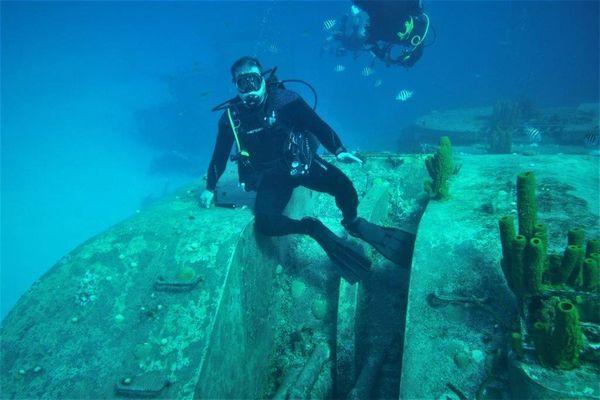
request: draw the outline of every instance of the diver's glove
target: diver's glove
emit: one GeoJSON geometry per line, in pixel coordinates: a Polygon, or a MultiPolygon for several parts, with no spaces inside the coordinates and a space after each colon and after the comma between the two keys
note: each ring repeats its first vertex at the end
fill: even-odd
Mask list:
{"type": "Polygon", "coordinates": [[[205,190],[201,193],[200,198],[200,204],[202,207],[209,208],[214,202],[214,193],[209,190],[205,190]]]}
{"type": "Polygon", "coordinates": [[[359,158],[352,154],[347,152],[340,152],[342,153],[337,154],[336,159],[339,161],[348,163],[353,162],[358,162],[361,166],[364,162],[359,158]]]}

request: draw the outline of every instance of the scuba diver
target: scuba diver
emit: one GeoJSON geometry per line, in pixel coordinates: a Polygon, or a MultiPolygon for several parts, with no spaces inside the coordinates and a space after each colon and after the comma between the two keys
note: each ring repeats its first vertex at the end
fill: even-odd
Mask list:
{"type": "Polygon", "coordinates": [[[367,28],[367,41],[370,46],[370,51],[388,66],[393,65],[399,65],[407,68],[413,66],[421,57],[423,53],[424,43],[428,33],[430,23],[428,15],[423,12],[421,0],[383,1],[366,0],[354,0],[354,3],[369,15],[369,22],[367,28]],[[395,47],[400,48],[400,52],[395,54],[395,47]]]}
{"type": "Polygon", "coordinates": [[[359,52],[369,50],[366,41],[366,28],[368,21],[368,15],[358,7],[353,5],[348,13],[341,16],[339,20],[339,29],[333,31],[331,35],[327,37],[325,43],[321,49],[321,54],[326,51],[336,56],[345,56],[349,51],[353,53],[354,59],[358,58],[359,52]]]}
{"type": "Polygon", "coordinates": [[[279,236],[291,234],[305,234],[311,236],[325,251],[336,266],[341,276],[353,283],[365,278],[370,269],[370,260],[332,232],[318,218],[306,217],[297,221],[282,214],[290,199],[294,188],[301,186],[334,196],[336,204],[343,214],[342,224],[350,234],[368,242],[386,257],[402,265],[409,265],[415,236],[398,229],[377,226],[357,216],[358,195],[350,179],[339,169],[319,156],[316,151],[319,142],[340,161],[363,163],[360,159],[347,151],[339,137],[298,94],[285,88],[284,83],[298,80],[278,81],[274,75],[275,69],[264,71],[258,59],[251,57],[242,57],[231,66],[231,75],[238,92],[237,96],[214,108],[213,111],[224,110],[219,122],[216,143],[208,169],[206,189],[200,195],[201,206],[209,207],[213,204],[217,182],[224,171],[234,142],[238,152],[230,158],[237,162],[240,183],[246,191],[257,191],[254,209],[256,231],[267,236],[279,236]]]}
{"type": "Polygon", "coordinates": [[[351,13],[342,17],[343,29],[333,36],[344,47],[346,43],[352,43],[353,49],[357,49],[357,41],[361,40],[360,48],[370,52],[387,66],[396,65],[410,68],[421,58],[430,26],[429,16],[423,11],[420,0],[385,1],[377,0],[354,0],[351,13]],[[351,30],[345,28],[349,26],[355,28],[351,30]],[[365,19],[365,13],[369,16],[365,19]]]}

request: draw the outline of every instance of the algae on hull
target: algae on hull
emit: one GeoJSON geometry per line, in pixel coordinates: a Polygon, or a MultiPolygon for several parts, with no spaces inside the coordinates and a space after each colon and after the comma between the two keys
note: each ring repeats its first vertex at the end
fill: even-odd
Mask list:
{"type": "MultiPolygon", "coordinates": [[[[160,396],[177,398],[208,397],[259,397],[276,391],[279,384],[275,375],[293,373],[293,365],[313,357],[315,366],[323,366],[322,374],[316,376],[306,369],[303,382],[313,381],[312,395],[326,397],[332,388],[334,362],[322,344],[336,342],[333,314],[350,312],[351,308],[337,309],[338,300],[331,282],[338,280],[324,254],[319,254],[318,264],[307,264],[308,238],[265,238],[254,234],[250,209],[199,208],[194,187],[182,190],[86,242],[67,255],[32,286],[2,323],[2,375],[0,379],[3,395],[16,398],[47,397],[88,397],[111,398],[117,393],[148,394],[160,390],[160,396]],[[309,324],[312,333],[298,344],[299,353],[282,353],[302,324],[309,324]],[[293,299],[287,283],[291,276],[305,280],[305,291],[294,289],[297,300],[293,299]],[[163,387],[154,384],[168,381],[170,385],[163,387]],[[282,362],[269,364],[274,357],[282,362]],[[309,299],[307,308],[300,304],[309,299]]],[[[397,155],[369,156],[364,167],[339,164],[353,178],[361,198],[378,182],[388,181],[393,190],[382,218],[414,227],[418,220],[418,204],[412,200],[421,189],[424,171],[422,161],[408,157],[391,170],[385,161],[397,155]]],[[[302,214],[309,214],[311,204],[332,224],[338,224],[341,214],[330,196],[306,192],[307,196],[295,202],[302,214]]],[[[220,190],[228,184],[235,188],[235,177],[225,175],[220,190]]]]}

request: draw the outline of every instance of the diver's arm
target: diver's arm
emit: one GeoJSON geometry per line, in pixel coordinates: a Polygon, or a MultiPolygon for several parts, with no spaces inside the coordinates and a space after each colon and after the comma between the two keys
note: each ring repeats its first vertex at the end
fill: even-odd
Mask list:
{"type": "Polygon", "coordinates": [[[207,177],[207,184],[206,189],[212,191],[216,190],[216,185],[218,180],[225,170],[227,162],[234,140],[233,134],[230,127],[224,119],[223,117],[219,122],[219,126],[217,138],[212,157],[208,168],[207,177]]]}
{"type": "Polygon", "coordinates": [[[329,125],[320,118],[317,114],[302,98],[299,97],[284,107],[291,113],[292,121],[295,126],[305,129],[314,134],[323,146],[331,153],[337,155],[346,151],[346,150],[338,136],[329,125]]]}
{"type": "Polygon", "coordinates": [[[373,43],[368,49],[372,55],[376,57],[381,61],[385,63],[389,66],[388,64],[389,58],[389,53],[390,47],[381,46],[381,48],[377,43],[373,43]]]}

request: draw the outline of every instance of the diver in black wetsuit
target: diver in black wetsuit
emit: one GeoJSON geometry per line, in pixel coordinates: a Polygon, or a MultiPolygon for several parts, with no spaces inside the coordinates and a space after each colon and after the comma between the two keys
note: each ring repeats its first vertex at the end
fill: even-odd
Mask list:
{"type": "Polygon", "coordinates": [[[367,41],[370,46],[370,51],[387,65],[398,65],[406,67],[411,67],[422,57],[425,40],[429,31],[430,22],[428,15],[423,12],[421,0],[384,1],[368,0],[354,0],[354,3],[369,15],[369,22],[367,28],[367,41]],[[393,54],[395,47],[400,48],[399,54],[393,54]]]}
{"type": "Polygon", "coordinates": [[[316,155],[317,140],[340,161],[363,163],[360,159],[347,152],[338,136],[308,105],[299,95],[265,79],[260,62],[253,57],[244,57],[232,64],[231,73],[238,90],[238,96],[225,104],[226,108],[220,119],[217,140],[207,174],[207,186],[200,198],[202,206],[208,207],[212,204],[217,181],[224,171],[232,146],[236,145],[239,178],[246,190],[256,190],[257,194],[254,210],[256,231],[269,236],[278,236],[290,234],[308,234],[320,244],[339,268],[340,273],[350,282],[355,282],[363,278],[369,270],[370,261],[361,254],[352,249],[315,218],[292,219],[282,214],[295,187],[302,186],[332,195],[343,214],[342,224],[352,234],[372,244],[386,256],[404,261],[407,255],[406,247],[402,248],[402,255],[396,254],[401,241],[403,246],[410,237],[395,235],[397,230],[377,226],[357,217],[358,196],[352,182],[341,170],[316,155]]]}
{"type": "Polygon", "coordinates": [[[369,51],[388,66],[395,65],[406,67],[412,67],[421,57],[430,26],[429,16],[423,12],[421,0],[384,1],[380,0],[353,0],[353,5],[350,14],[344,15],[341,19],[341,29],[330,37],[339,41],[341,48],[354,51],[362,50],[369,51]],[[365,18],[365,13],[369,16],[365,18]]]}

